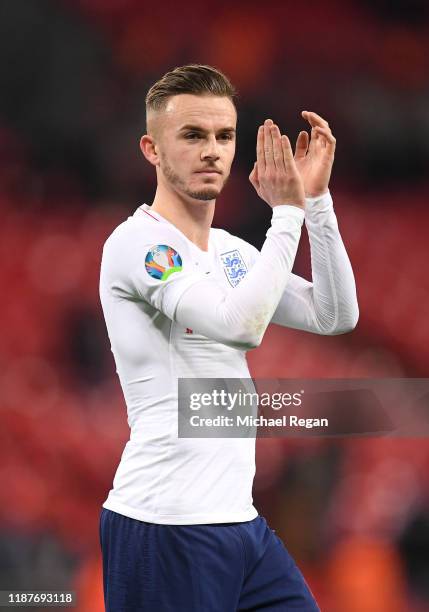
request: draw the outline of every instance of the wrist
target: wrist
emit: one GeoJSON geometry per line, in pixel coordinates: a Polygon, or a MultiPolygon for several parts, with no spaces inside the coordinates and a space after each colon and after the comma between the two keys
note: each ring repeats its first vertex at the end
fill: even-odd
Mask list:
{"type": "Polygon", "coordinates": [[[312,218],[320,213],[325,211],[329,211],[333,210],[333,200],[329,190],[323,194],[319,196],[313,197],[306,197],[306,203],[305,208],[306,218],[308,219],[312,218]]]}
{"type": "Polygon", "coordinates": [[[299,206],[288,204],[284,204],[282,205],[278,205],[272,208],[273,215],[272,213],[272,220],[284,218],[289,217],[293,217],[303,222],[304,216],[304,209],[299,206]]]}
{"type": "Polygon", "coordinates": [[[271,204],[271,207],[273,210],[279,207],[284,206],[288,206],[301,209],[304,210],[305,208],[305,199],[303,200],[296,200],[292,202],[293,201],[285,201],[274,204],[271,204]]]}
{"type": "Polygon", "coordinates": [[[324,200],[331,197],[330,191],[331,190],[327,189],[326,190],[316,195],[312,195],[306,194],[305,201],[306,206],[322,200],[324,200]]]}
{"type": "Polygon", "coordinates": [[[312,192],[306,192],[305,195],[306,200],[309,199],[315,199],[320,198],[329,193],[329,186],[324,189],[312,192]]]}

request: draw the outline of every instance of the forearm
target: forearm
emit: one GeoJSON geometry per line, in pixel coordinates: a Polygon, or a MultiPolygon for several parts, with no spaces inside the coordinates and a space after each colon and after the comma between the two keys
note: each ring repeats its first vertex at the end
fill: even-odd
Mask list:
{"type": "Polygon", "coordinates": [[[208,279],[188,288],[179,301],[174,318],[180,325],[191,328],[205,336],[236,348],[247,349],[258,346],[262,338],[283,293],[291,273],[300,237],[304,214],[301,209],[290,206],[280,206],[274,208],[272,223],[258,259],[237,287],[233,289],[226,289],[218,283],[208,279]]]}
{"type": "Polygon", "coordinates": [[[312,274],[312,284],[295,276],[285,292],[273,317],[272,322],[321,334],[341,334],[352,330],[356,325],[358,318],[358,308],[355,283],[352,268],[338,228],[330,194],[325,194],[322,198],[307,198],[305,218],[310,242],[312,274]]]}

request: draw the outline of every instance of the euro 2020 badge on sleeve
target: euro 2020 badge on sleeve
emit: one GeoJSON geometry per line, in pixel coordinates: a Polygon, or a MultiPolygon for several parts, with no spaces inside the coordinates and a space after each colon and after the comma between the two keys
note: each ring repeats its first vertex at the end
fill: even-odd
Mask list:
{"type": "Polygon", "coordinates": [[[182,271],[182,260],[179,254],[171,246],[165,245],[154,245],[148,252],[145,259],[145,268],[149,275],[155,279],[163,281],[167,280],[171,274],[182,271]]]}
{"type": "Polygon", "coordinates": [[[227,252],[220,255],[224,270],[229,282],[233,287],[237,286],[241,279],[245,276],[247,272],[247,268],[241,255],[238,250],[233,250],[228,252],[227,252]]]}

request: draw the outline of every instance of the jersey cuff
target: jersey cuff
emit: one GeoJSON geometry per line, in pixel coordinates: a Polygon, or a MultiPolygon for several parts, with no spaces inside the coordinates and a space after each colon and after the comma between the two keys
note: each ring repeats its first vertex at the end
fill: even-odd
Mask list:
{"type": "Polygon", "coordinates": [[[326,193],[319,196],[313,197],[305,197],[305,208],[306,212],[313,210],[321,211],[325,211],[333,208],[333,202],[332,197],[329,190],[326,193]]]}
{"type": "Polygon", "coordinates": [[[273,206],[272,220],[279,219],[291,218],[291,217],[301,221],[301,223],[304,219],[305,214],[304,209],[296,206],[290,205],[279,205],[274,207],[273,206]]]}

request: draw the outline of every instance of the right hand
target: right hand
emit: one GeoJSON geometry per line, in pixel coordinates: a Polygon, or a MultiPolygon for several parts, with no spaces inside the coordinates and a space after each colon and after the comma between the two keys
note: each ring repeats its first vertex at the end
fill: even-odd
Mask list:
{"type": "Polygon", "coordinates": [[[257,160],[251,173],[249,179],[259,196],[273,208],[279,205],[292,205],[304,209],[305,201],[305,193],[303,183],[296,166],[290,142],[286,135],[281,135],[278,127],[269,118],[259,128],[257,138],[257,160]]]}

